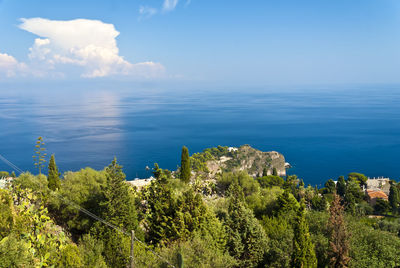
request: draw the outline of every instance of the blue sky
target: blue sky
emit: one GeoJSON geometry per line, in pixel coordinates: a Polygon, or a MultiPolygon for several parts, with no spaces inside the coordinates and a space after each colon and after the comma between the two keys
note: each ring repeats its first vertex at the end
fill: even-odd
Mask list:
{"type": "Polygon", "coordinates": [[[232,1],[188,0],[86,1],[56,1],[0,0],[0,80],[64,80],[74,78],[93,81],[101,79],[187,82],[192,83],[203,82],[224,84],[247,83],[262,85],[274,84],[387,83],[400,83],[400,0],[358,0],[270,1],[266,0],[232,1]]]}

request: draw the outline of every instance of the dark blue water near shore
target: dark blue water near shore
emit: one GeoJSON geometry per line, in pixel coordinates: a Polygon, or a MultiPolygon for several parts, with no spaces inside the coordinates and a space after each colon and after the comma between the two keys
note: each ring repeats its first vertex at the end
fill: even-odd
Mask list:
{"type": "MultiPolygon", "coordinates": [[[[330,178],[334,178],[356,170],[370,176],[387,176],[393,179],[400,179],[399,157],[400,153],[400,86],[380,86],[309,88],[276,89],[272,88],[249,90],[245,88],[238,90],[172,90],[144,89],[126,86],[123,90],[104,87],[87,89],[74,87],[37,89],[20,89],[1,84],[0,95],[0,153],[24,170],[34,171],[32,158],[35,139],[39,136],[44,136],[48,153],[54,153],[61,171],[76,170],[88,166],[99,169],[107,165],[115,155],[122,164],[129,179],[150,176],[149,172],[145,170],[146,165],[151,167],[155,161],[163,168],[175,169],[179,163],[181,145],[187,145],[192,153],[217,145],[237,146],[247,144],[264,151],[273,150],[280,151],[293,166],[289,173],[296,173],[308,183],[318,184],[330,178]]],[[[0,170],[12,170],[0,162],[0,170]]]]}

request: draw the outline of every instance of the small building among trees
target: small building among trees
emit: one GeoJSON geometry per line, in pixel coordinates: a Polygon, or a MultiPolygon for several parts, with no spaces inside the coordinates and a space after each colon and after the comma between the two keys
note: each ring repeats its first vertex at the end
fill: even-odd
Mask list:
{"type": "Polygon", "coordinates": [[[379,191],[368,189],[366,190],[367,200],[371,206],[375,206],[376,203],[378,199],[382,199],[383,200],[388,201],[388,195],[382,191],[378,190],[379,191]]]}

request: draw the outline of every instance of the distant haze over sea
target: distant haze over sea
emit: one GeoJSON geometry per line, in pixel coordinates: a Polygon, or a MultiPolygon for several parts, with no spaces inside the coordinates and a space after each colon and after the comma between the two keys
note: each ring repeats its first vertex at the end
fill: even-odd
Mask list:
{"type": "MultiPolygon", "coordinates": [[[[292,165],[289,174],[296,174],[310,184],[320,184],[329,179],[355,171],[371,176],[386,176],[396,180],[400,178],[399,158],[400,150],[400,86],[371,85],[367,86],[294,87],[288,88],[261,87],[256,89],[241,88],[232,90],[228,88],[177,90],[163,90],[156,87],[146,88],[125,85],[120,89],[110,86],[71,86],[70,90],[36,86],[32,88],[12,86],[1,84],[0,97],[0,153],[22,169],[35,172],[32,157],[35,140],[39,135],[44,137],[48,154],[55,153],[57,163],[62,172],[69,170],[78,170],[87,166],[100,169],[109,164],[115,155],[123,166],[128,179],[149,177],[151,173],[144,168],[157,162],[161,168],[174,169],[179,165],[181,147],[186,144],[191,154],[216,145],[237,146],[248,144],[263,151],[280,151],[292,165]]],[[[0,170],[13,171],[7,166],[0,161],[0,170]]]]}

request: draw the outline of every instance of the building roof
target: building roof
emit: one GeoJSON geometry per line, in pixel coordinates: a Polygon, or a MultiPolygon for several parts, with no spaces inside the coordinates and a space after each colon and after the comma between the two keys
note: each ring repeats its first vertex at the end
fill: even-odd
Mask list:
{"type": "Polygon", "coordinates": [[[380,198],[383,199],[388,200],[388,196],[382,191],[369,191],[371,190],[367,191],[367,193],[370,199],[376,198],[380,198]]]}

